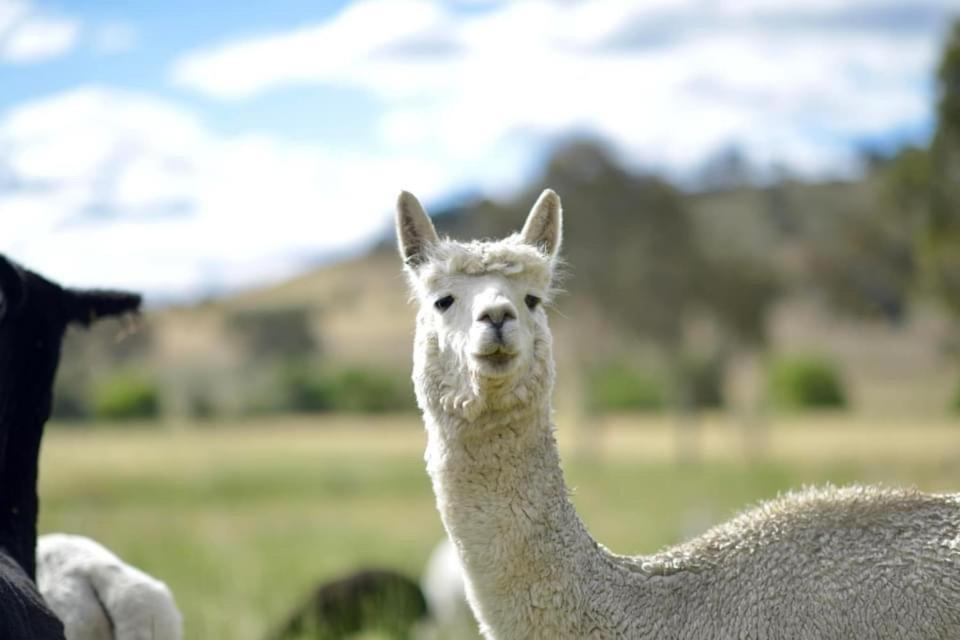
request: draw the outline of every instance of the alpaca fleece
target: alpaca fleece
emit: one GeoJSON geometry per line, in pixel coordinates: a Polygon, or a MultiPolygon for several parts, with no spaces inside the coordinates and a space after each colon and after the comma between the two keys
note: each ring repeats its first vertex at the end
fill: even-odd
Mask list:
{"type": "Polygon", "coordinates": [[[793,492],[757,507],[691,541],[646,557],[617,556],[593,540],[572,506],[562,474],[551,411],[554,370],[550,332],[542,308],[524,308],[524,295],[547,295],[559,245],[561,215],[559,198],[549,190],[537,201],[520,236],[497,242],[456,243],[438,238],[417,200],[405,192],[398,202],[397,234],[411,288],[420,305],[414,347],[413,380],[427,431],[426,459],[440,514],[464,568],[468,598],[486,637],[502,640],[516,638],[838,640],[870,638],[922,640],[960,639],[960,498],[873,487],[825,488],[793,492]],[[516,352],[507,368],[491,368],[476,347],[484,319],[480,295],[509,310],[500,323],[516,325],[504,349],[516,352]],[[453,296],[456,302],[443,312],[434,305],[440,296],[453,296]]]}

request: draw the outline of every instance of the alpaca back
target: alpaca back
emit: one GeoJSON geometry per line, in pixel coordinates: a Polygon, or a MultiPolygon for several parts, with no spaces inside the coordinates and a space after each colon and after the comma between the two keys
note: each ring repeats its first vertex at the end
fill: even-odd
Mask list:
{"type": "Polygon", "coordinates": [[[861,638],[869,629],[871,637],[917,639],[960,638],[960,500],[955,496],[941,496],[872,487],[805,490],[763,504],[689,542],[647,558],[618,558],[623,571],[623,591],[609,585],[593,594],[594,601],[627,605],[631,600],[644,603],[650,614],[636,618],[631,626],[630,637],[716,638],[721,637],[781,638],[861,638]],[[648,576],[639,584],[629,576],[648,576]]]}

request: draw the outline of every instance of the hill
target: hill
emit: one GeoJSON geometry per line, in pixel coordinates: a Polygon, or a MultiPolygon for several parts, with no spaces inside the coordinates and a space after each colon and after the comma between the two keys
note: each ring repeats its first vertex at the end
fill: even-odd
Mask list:
{"type": "MultiPolygon", "coordinates": [[[[83,352],[83,357],[65,359],[60,396],[69,400],[90,393],[91,380],[134,370],[144,371],[160,385],[164,412],[175,416],[209,406],[226,413],[243,413],[255,396],[279,384],[286,361],[308,362],[328,370],[352,368],[383,372],[406,386],[415,313],[390,236],[366,254],[309,271],[292,279],[192,305],[152,310],[131,339],[117,343],[117,327],[72,336],[66,348],[83,352]]],[[[770,354],[816,354],[835,362],[845,379],[855,407],[867,413],[936,413],[945,410],[956,380],[955,362],[946,349],[953,328],[940,312],[922,304],[900,322],[843,315],[831,307],[822,292],[812,289],[801,277],[810,247],[804,227],[827,227],[838,212],[868,207],[876,187],[869,181],[804,184],[790,181],[768,187],[728,189],[682,196],[702,245],[709,253],[754,257],[758,268],[779,270],[786,280],[786,292],[765,316],[770,354]]],[[[578,390],[585,384],[581,374],[598,363],[626,361],[642,369],[656,369],[655,354],[585,292],[583,277],[576,263],[569,265],[568,289],[551,312],[563,385],[578,390]]],[[[457,238],[500,236],[520,226],[531,196],[527,192],[506,203],[477,200],[434,216],[440,231],[457,238]]],[[[684,329],[693,347],[725,359],[730,376],[725,385],[734,396],[756,397],[764,377],[762,361],[743,353],[701,322],[684,329]]],[[[604,225],[602,202],[593,211],[567,209],[567,222],[588,219],[604,225]]]]}

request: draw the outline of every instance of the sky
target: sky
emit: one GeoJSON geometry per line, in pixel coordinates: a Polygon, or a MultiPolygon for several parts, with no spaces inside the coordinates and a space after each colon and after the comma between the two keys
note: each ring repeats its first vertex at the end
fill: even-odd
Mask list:
{"type": "Polygon", "coordinates": [[[960,13],[960,0],[427,0],[107,1],[0,0],[0,252],[66,284],[138,288],[155,300],[185,299],[282,279],[309,265],[358,252],[389,230],[396,193],[405,188],[436,208],[468,192],[507,197],[536,175],[553,144],[578,134],[603,139],[629,164],[684,180],[725,149],[738,148],[758,168],[782,166],[806,178],[855,175],[858,150],[866,144],[886,148],[925,141],[932,129],[933,72],[950,19],[960,13]]]}

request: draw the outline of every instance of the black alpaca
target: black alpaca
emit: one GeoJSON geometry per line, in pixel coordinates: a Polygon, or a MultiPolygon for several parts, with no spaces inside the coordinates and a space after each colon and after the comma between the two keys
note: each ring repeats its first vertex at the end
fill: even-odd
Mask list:
{"type": "Polygon", "coordinates": [[[290,640],[313,637],[319,640],[337,640],[364,631],[375,630],[397,639],[408,639],[415,624],[427,616],[427,604],[418,584],[406,576],[390,570],[366,569],[319,585],[302,604],[293,611],[279,630],[269,635],[269,640],[290,640]]]}
{"type": "Polygon", "coordinates": [[[66,289],[0,256],[0,638],[7,640],[63,640],[61,624],[43,602],[34,584],[38,505],[37,487],[39,450],[45,424],[51,413],[53,383],[59,360],[62,341],[67,327],[72,324],[87,326],[100,318],[138,311],[141,296],[119,292],[66,289]]]}

